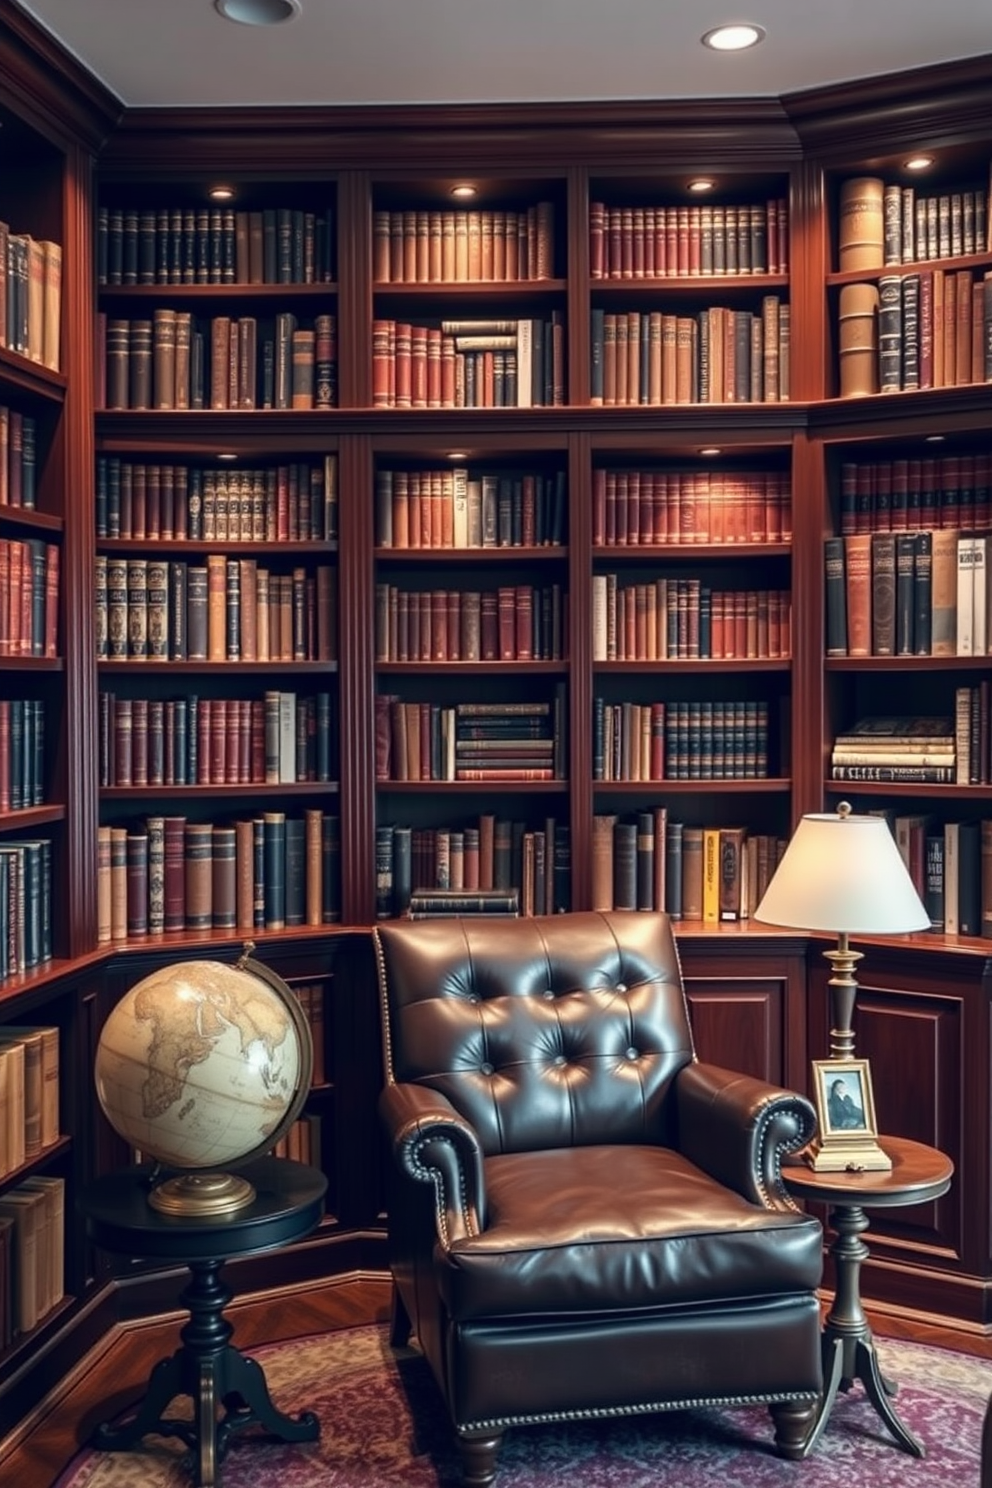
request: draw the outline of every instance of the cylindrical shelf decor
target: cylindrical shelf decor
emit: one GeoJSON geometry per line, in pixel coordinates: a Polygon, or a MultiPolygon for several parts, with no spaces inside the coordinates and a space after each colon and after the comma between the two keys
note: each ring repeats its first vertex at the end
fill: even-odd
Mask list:
{"type": "Polygon", "coordinates": [[[874,269],[884,265],[884,182],[878,177],[856,177],[845,181],[840,187],[839,214],[839,267],[840,271],[874,269]]]}
{"type": "Polygon", "coordinates": [[[840,292],[839,332],[840,396],[845,398],[867,396],[878,392],[878,319],[879,299],[877,286],[868,282],[843,286],[840,292]]]}

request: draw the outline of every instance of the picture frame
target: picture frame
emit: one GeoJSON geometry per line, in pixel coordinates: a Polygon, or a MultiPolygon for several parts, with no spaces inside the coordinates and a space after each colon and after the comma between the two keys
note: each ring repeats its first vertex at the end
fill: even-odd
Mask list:
{"type": "Polygon", "coordinates": [[[891,1169],[891,1160],[879,1145],[876,1113],[870,1066],[866,1059],[821,1059],[812,1062],[814,1104],[817,1112],[818,1135],[808,1150],[808,1162],[817,1171],[886,1171],[891,1169]]]}

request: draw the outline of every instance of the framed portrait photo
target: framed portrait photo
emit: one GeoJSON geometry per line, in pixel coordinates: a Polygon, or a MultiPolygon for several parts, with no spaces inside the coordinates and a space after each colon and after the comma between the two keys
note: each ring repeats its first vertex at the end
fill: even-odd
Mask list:
{"type": "Polygon", "coordinates": [[[891,1161],[878,1145],[878,1132],[870,1069],[867,1060],[832,1060],[813,1061],[814,1099],[817,1113],[819,1134],[811,1149],[810,1163],[818,1171],[881,1171],[891,1168],[891,1161]]]}

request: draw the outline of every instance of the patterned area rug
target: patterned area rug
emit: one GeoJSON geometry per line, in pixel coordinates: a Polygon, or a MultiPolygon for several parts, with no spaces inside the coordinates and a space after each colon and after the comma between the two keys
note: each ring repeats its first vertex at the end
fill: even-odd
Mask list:
{"type": "MultiPolygon", "coordinates": [[[[925,1444],[928,1457],[920,1462],[897,1448],[858,1384],[839,1401],[814,1453],[800,1465],[773,1456],[770,1416],[764,1408],[692,1410],[619,1421],[510,1429],[504,1441],[496,1488],[713,1488],[893,1488],[971,1487],[977,1484],[982,1419],[992,1383],[992,1363],[919,1345],[879,1341],[883,1370],[898,1381],[897,1408],[903,1420],[925,1444]]],[[[264,1368],[273,1401],[285,1413],[312,1408],[322,1424],[319,1442],[299,1445],[236,1438],[219,1471],[222,1488],[357,1488],[454,1488],[460,1481],[449,1428],[428,1367],[413,1350],[394,1355],[383,1327],[370,1326],[272,1345],[252,1352],[264,1368]]],[[[183,1444],[151,1437],[140,1453],[82,1452],[61,1477],[55,1488],[187,1488],[193,1479],[182,1459],[183,1444]]],[[[176,1414],[189,1402],[182,1398],[173,1405],[176,1414]]]]}

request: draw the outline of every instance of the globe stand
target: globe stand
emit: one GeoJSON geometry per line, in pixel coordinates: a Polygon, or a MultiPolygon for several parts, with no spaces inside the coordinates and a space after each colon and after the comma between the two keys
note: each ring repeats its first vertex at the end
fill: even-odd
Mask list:
{"type": "Polygon", "coordinates": [[[180,1438],[196,1456],[196,1483],[202,1488],[213,1488],[217,1481],[217,1469],[234,1435],[256,1425],[280,1440],[299,1442],[318,1440],[320,1422],[311,1411],[303,1411],[295,1420],[276,1409],[270,1397],[261,1366],[229,1343],[234,1329],[222,1314],[233,1294],[218,1278],[223,1260],[189,1260],[191,1281],[180,1296],[191,1316],[179,1335],[183,1345],[169,1358],[158,1361],[150,1377],[147,1393],[135,1417],[118,1426],[101,1424],[94,1435],[94,1446],[105,1451],[126,1451],[138,1446],[146,1434],[180,1438]],[[196,1410],[193,1421],[163,1415],[167,1405],[178,1395],[191,1396],[196,1410]],[[218,1419],[218,1405],[225,1409],[218,1419]]]}
{"type": "Polygon", "coordinates": [[[253,1202],[256,1195],[253,1185],[238,1174],[209,1172],[180,1174],[153,1184],[148,1196],[148,1202],[157,1212],[187,1218],[215,1218],[236,1213],[253,1202]]]}

